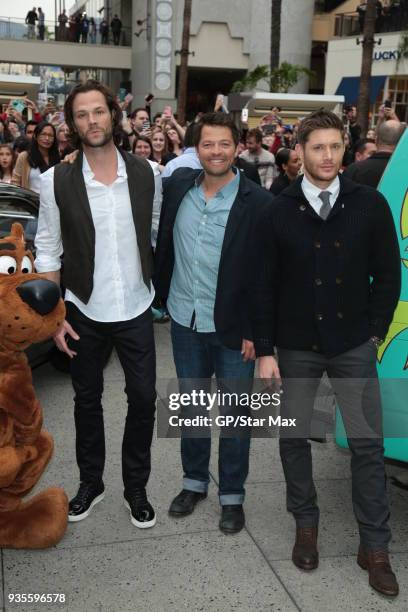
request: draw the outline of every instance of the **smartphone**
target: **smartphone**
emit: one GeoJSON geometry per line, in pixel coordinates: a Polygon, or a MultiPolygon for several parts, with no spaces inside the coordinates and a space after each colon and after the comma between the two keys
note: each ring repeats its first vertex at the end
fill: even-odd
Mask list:
{"type": "Polygon", "coordinates": [[[118,92],[118,97],[120,102],[124,102],[127,92],[125,88],[120,88],[118,92]]]}
{"type": "Polygon", "coordinates": [[[384,103],[384,108],[386,108],[391,109],[392,107],[391,101],[390,100],[386,100],[384,103]]]}
{"type": "Polygon", "coordinates": [[[163,113],[165,116],[170,118],[172,114],[172,109],[170,105],[168,105],[164,107],[164,109],[163,113]]]}
{"type": "Polygon", "coordinates": [[[151,125],[150,127],[150,121],[146,121],[142,123],[143,130],[145,130],[150,129],[151,125]]]}
{"type": "Polygon", "coordinates": [[[241,112],[241,120],[244,124],[245,123],[248,121],[248,110],[247,108],[243,108],[241,112]]]}
{"type": "Polygon", "coordinates": [[[149,103],[154,99],[154,95],[151,93],[150,93],[145,96],[145,100],[148,104],[149,103]]]}
{"type": "Polygon", "coordinates": [[[12,108],[16,111],[20,113],[22,113],[25,107],[26,106],[24,101],[22,100],[13,100],[11,104],[12,108]]]}

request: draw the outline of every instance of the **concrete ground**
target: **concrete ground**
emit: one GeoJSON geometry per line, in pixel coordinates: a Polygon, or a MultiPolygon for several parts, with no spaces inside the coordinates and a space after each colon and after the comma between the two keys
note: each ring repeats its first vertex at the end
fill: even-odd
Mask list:
{"type": "MultiPolygon", "coordinates": [[[[358,537],[351,504],[351,487],[348,452],[338,449],[333,443],[313,444],[315,478],[321,512],[321,521],[319,538],[320,567],[312,573],[299,572],[290,561],[295,526],[285,507],[285,486],[276,440],[259,439],[252,442],[250,474],[246,486],[246,528],[237,536],[225,536],[218,530],[219,510],[217,495],[216,448],[213,453],[211,486],[208,499],[198,506],[194,514],[184,519],[174,520],[167,515],[168,504],[181,487],[181,471],[178,440],[155,439],[153,446],[153,468],[148,490],[158,518],[156,527],[142,531],[131,525],[128,512],[123,506],[120,455],[125,410],[123,373],[114,355],[106,370],[104,399],[107,442],[107,462],[105,476],[106,497],[86,521],[69,525],[64,539],[54,549],[32,552],[3,550],[1,556],[2,564],[0,602],[3,611],[66,610],[73,612],[180,612],[285,611],[299,610],[309,612],[408,610],[408,493],[391,486],[392,563],[400,582],[401,594],[393,602],[376,594],[368,585],[367,574],[356,565],[358,537]],[[9,604],[10,593],[65,593],[67,604],[9,604]]],[[[48,364],[35,371],[35,385],[44,410],[46,427],[55,437],[55,456],[40,484],[40,489],[50,485],[62,485],[70,496],[76,492],[78,475],[75,461],[72,392],[69,377],[55,372],[48,364]]],[[[156,326],[159,378],[174,378],[168,325],[156,326]]],[[[387,471],[392,474],[397,468],[388,465],[387,471]]]]}

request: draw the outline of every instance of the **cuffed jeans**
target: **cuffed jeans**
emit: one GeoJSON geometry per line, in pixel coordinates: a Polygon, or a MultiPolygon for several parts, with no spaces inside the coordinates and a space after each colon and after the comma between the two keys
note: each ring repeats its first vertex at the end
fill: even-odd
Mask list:
{"type": "MultiPolygon", "coordinates": [[[[215,333],[199,333],[172,320],[171,329],[173,352],[177,375],[184,392],[188,391],[187,387],[192,379],[206,379],[209,385],[211,377],[214,373],[220,388],[222,388],[222,379],[229,381],[229,392],[231,392],[231,379],[237,379],[237,385],[242,393],[245,386],[247,394],[251,392],[254,367],[254,361],[244,362],[240,351],[230,349],[222,345],[215,333]],[[190,379],[183,384],[182,379],[190,379]]],[[[219,436],[219,497],[221,505],[229,505],[242,504],[245,496],[244,484],[248,474],[249,461],[250,437],[247,431],[245,436],[235,438],[219,436]]],[[[207,491],[209,482],[209,465],[211,449],[211,437],[203,438],[185,437],[181,437],[181,455],[184,474],[183,489],[202,493],[207,491]]]]}
{"type": "Polygon", "coordinates": [[[122,445],[122,473],[125,490],[130,491],[145,487],[149,477],[151,468],[151,459],[150,452],[154,423],[156,393],[155,388],[155,350],[152,320],[150,308],[139,316],[128,321],[107,323],[94,321],[84,316],[73,303],[67,302],[67,320],[80,337],[77,342],[70,338],[69,345],[77,354],[71,361],[71,373],[75,396],[76,452],[81,481],[94,482],[98,483],[102,481],[105,461],[105,440],[102,404],[104,359],[107,345],[111,342],[116,349],[125,377],[128,408],[122,445]]]}
{"type": "Polygon", "coordinates": [[[376,367],[376,347],[369,339],[366,343],[332,358],[310,351],[278,349],[279,364],[283,385],[281,416],[285,418],[296,418],[303,435],[298,438],[295,430],[290,436],[281,434],[280,443],[280,453],[287,485],[287,509],[292,513],[299,527],[317,526],[319,518],[316,490],[313,481],[311,448],[307,438],[307,425],[311,423],[315,396],[321,377],[325,371],[331,380],[333,388],[344,423],[351,453],[352,493],[353,510],[358,523],[361,543],[368,549],[387,549],[391,536],[389,525],[389,506],[386,484],[382,430],[381,400],[376,367]],[[368,431],[373,434],[365,438],[368,431]]]}

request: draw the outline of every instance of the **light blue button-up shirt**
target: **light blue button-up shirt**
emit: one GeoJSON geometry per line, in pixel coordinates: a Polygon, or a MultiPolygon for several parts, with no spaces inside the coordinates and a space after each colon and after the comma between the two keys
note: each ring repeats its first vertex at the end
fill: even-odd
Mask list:
{"type": "Polygon", "coordinates": [[[240,173],[234,169],[237,175],[206,202],[204,193],[201,185],[203,174],[198,177],[194,185],[183,198],[176,217],[173,234],[175,261],[167,305],[168,310],[172,318],[181,325],[192,328],[200,332],[215,332],[214,309],[219,265],[226,226],[229,214],[238,192],[240,177],[240,173]]]}

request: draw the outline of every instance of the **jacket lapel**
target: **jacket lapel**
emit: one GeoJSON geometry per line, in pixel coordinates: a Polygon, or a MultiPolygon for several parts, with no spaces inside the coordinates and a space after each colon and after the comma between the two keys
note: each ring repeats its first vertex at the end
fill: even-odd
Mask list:
{"type": "Polygon", "coordinates": [[[234,237],[239,229],[243,215],[246,209],[246,206],[244,197],[248,191],[245,178],[241,173],[240,180],[240,186],[236,197],[229,214],[226,227],[221,253],[220,266],[222,265],[223,259],[234,238],[234,237]]]}

